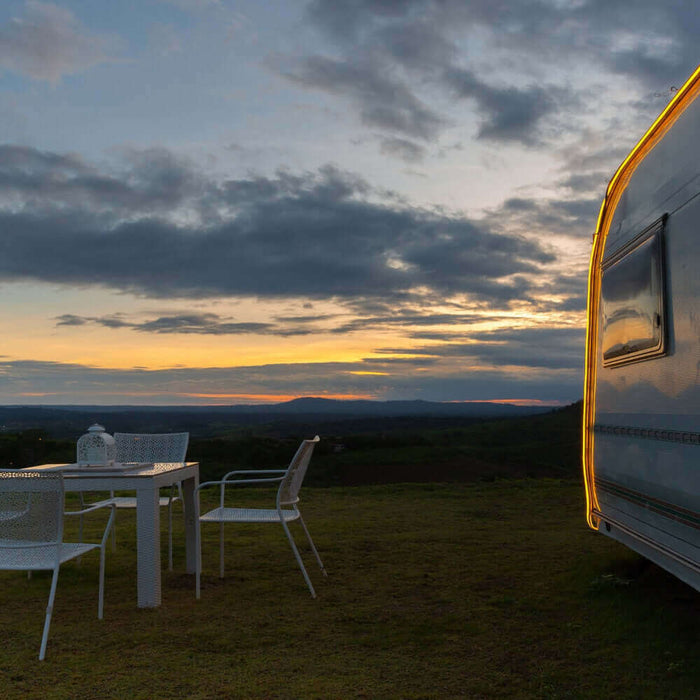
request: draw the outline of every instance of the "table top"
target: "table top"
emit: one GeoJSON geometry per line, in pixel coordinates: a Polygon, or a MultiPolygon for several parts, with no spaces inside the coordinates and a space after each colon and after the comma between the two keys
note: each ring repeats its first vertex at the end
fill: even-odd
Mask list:
{"type": "Polygon", "coordinates": [[[162,473],[197,465],[197,462],[183,462],[134,463],[116,463],[112,465],[87,465],[75,463],[59,463],[38,465],[26,468],[27,470],[38,471],[60,471],[66,476],[78,475],[83,476],[108,474],[113,476],[123,474],[127,472],[131,475],[151,476],[162,473]]]}
{"type": "Polygon", "coordinates": [[[98,466],[83,466],[73,463],[44,464],[26,468],[33,471],[58,471],[62,472],[66,481],[70,482],[77,481],[84,482],[88,480],[101,481],[140,482],[162,481],[166,484],[192,477],[198,477],[199,462],[173,463],[161,463],[145,463],[136,465],[130,464],[125,467],[116,465],[112,467],[98,466]]]}

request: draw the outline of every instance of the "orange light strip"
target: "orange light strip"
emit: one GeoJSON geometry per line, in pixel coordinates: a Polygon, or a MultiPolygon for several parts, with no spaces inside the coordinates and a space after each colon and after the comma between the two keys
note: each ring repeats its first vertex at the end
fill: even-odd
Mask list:
{"type": "Polygon", "coordinates": [[[591,528],[598,529],[598,523],[593,511],[599,509],[595,488],[594,445],[593,427],[595,420],[595,404],[599,318],[599,304],[601,281],[601,263],[606,240],[616,207],[635,170],[698,95],[700,91],[700,65],[688,79],[642,137],[619,167],[610,181],[599,212],[590,261],[588,280],[586,350],[584,390],[582,457],[586,497],[587,521],[591,528]]]}

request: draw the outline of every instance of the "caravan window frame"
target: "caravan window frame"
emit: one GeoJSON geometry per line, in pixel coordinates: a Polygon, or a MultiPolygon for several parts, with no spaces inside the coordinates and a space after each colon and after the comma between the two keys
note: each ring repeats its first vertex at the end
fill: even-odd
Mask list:
{"type": "Polygon", "coordinates": [[[668,319],[666,305],[666,270],[664,250],[664,233],[667,215],[664,215],[624,245],[604,258],[601,265],[601,311],[602,331],[601,350],[603,367],[615,367],[665,356],[668,351],[667,331],[668,319]]]}

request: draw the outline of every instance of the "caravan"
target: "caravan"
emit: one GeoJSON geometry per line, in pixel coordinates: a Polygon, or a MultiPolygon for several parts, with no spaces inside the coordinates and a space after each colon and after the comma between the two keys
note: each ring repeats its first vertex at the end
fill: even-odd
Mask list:
{"type": "Polygon", "coordinates": [[[676,95],[618,169],[608,186],[598,219],[589,271],[583,440],[583,461],[589,525],[629,546],[700,591],[700,98],[700,66],[676,95]]]}

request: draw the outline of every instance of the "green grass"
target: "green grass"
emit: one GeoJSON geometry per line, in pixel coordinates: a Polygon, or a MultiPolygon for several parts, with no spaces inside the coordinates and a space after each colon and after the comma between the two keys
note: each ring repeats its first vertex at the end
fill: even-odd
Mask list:
{"type": "Polygon", "coordinates": [[[217,577],[218,527],[204,528],[202,600],[194,600],[194,577],[183,573],[182,522],[177,520],[176,572],[163,572],[163,606],[154,610],[136,609],[134,513],[118,512],[118,551],[108,556],[104,621],[97,621],[97,554],[62,567],[46,661],[37,661],[49,576],[0,572],[2,592],[0,623],[4,638],[0,667],[3,698],[179,698],[696,698],[700,684],[699,594],[613,541],[586,528],[579,481],[539,479],[467,484],[416,484],[305,489],[301,508],[330,574],[325,580],[307,551],[305,558],[319,597],[311,599],[280,527],[231,525],[227,538],[227,579],[217,577]]]}

